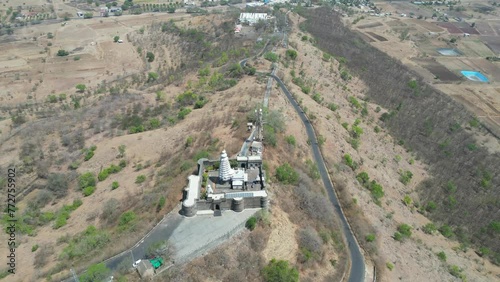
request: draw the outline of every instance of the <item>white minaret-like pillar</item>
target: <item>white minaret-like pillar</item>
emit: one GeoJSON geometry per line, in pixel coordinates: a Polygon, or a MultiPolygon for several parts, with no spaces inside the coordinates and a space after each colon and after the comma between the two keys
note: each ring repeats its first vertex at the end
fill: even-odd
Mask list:
{"type": "Polygon", "coordinates": [[[223,150],[220,157],[219,176],[219,178],[220,180],[225,182],[230,180],[234,173],[234,172],[230,165],[229,159],[225,150],[223,150]]]}

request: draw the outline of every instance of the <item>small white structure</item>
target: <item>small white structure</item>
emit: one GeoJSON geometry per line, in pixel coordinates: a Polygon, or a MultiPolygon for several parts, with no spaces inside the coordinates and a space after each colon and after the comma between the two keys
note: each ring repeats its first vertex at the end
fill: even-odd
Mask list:
{"type": "Polygon", "coordinates": [[[262,20],[266,21],[270,19],[270,15],[269,17],[267,13],[241,13],[239,19],[240,22],[243,23],[247,23],[250,25],[252,25],[256,23],[260,20],[262,20]]]}
{"type": "Polygon", "coordinates": [[[240,33],[242,29],[242,25],[236,25],[235,29],[235,33],[240,33]]]}
{"type": "Polygon", "coordinates": [[[246,7],[255,7],[262,6],[266,3],[258,2],[248,2],[250,3],[246,3],[246,7]]]}
{"type": "Polygon", "coordinates": [[[231,179],[232,181],[232,185],[231,183],[232,189],[243,189],[244,183],[248,182],[248,176],[245,172],[244,170],[237,169],[231,179]]]}
{"type": "Polygon", "coordinates": [[[230,180],[234,173],[234,171],[231,167],[230,164],[229,159],[225,150],[223,150],[220,157],[219,177],[219,179],[225,182],[230,180]]]}
{"type": "Polygon", "coordinates": [[[109,10],[105,5],[104,7],[100,7],[100,15],[101,17],[105,17],[108,16],[109,10]]]}
{"type": "Polygon", "coordinates": [[[84,16],[84,12],[79,11],[76,13],[78,17],[83,18],[84,16]]]}

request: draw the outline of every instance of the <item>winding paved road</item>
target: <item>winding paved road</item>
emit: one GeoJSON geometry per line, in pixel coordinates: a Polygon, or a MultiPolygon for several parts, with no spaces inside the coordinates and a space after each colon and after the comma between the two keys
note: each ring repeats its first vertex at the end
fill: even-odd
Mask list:
{"type": "Polygon", "coordinates": [[[273,74],[269,75],[277,82],[300,117],[306,129],[309,140],[311,140],[312,151],[320,173],[323,182],[327,190],[329,199],[333,205],[341,220],[343,232],[347,241],[349,253],[351,261],[351,267],[348,281],[353,282],[364,282],[365,276],[365,266],[363,257],[361,253],[360,248],[349,226],[345,216],[340,206],[339,202],[335,193],[333,185],[329,177],[317,140],[313,127],[300,107],[286,87],[280,78],[279,78],[273,74]]]}

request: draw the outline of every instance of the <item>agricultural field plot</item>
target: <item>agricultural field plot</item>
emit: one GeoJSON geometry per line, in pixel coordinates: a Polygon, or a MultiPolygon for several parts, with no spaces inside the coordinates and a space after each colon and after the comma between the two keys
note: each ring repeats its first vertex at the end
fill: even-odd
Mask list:
{"type": "Polygon", "coordinates": [[[419,50],[424,56],[428,55],[429,56],[442,56],[438,51],[438,49],[449,48],[450,48],[446,41],[438,40],[437,37],[423,35],[418,41],[416,40],[414,41],[419,50]]]}
{"type": "Polygon", "coordinates": [[[460,81],[461,79],[458,75],[453,72],[452,72],[445,67],[439,63],[434,59],[428,58],[414,58],[412,60],[429,71],[430,72],[438,79],[442,81],[447,82],[460,81]]]}
{"type": "Polygon", "coordinates": [[[458,49],[462,50],[463,55],[467,57],[480,57],[484,58],[495,55],[481,40],[475,39],[462,39],[458,45],[458,49]]]}
{"type": "Polygon", "coordinates": [[[490,25],[488,21],[478,21],[475,26],[478,32],[482,35],[489,36],[493,36],[498,35],[490,25]]]}
{"type": "Polygon", "coordinates": [[[474,28],[469,26],[470,27],[461,27],[460,30],[464,33],[472,34],[477,35],[481,34],[474,28]]]}
{"type": "Polygon", "coordinates": [[[403,28],[408,27],[408,24],[401,20],[397,18],[392,20],[391,20],[385,23],[387,25],[392,28],[403,28]]]}
{"type": "Polygon", "coordinates": [[[358,31],[355,32],[364,40],[371,43],[372,42],[376,42],[376,40],[375,40],[369,36],[362,32],[358,31]]]}
{"type": "Polygon", "coordinates": [[[357,28],[360,29],[372,28],[382,26],[383,24],[379,22],[373,22],[375,23],[366,24],[358,26],[357,28]]]}
{"type": "Polygon", "coordinates": [[[388,41],[388,39],[373,32],[365,32],[369,35],[373,37],[379,41],[388,41]]]}
{"type": "Polygon", "coordinates": [[[447,93],[455,99],[459,101],[463,104],[470,110],[476,114],[481,121],[486,123],[491,130],[497,134],[500,134],[500,90],[498,87],[481,84],[471,84],[464,85],[450,84],[439,84],[433,85],[438,89],[446,93],[447,93]]]}
{"type": "Polygon", "coordinates": [[[449,33],[454,34],[458,34],[463,33],[461,29],[456,26],[455,24],[451,23],[446,23],[442,22],[444,23],[438,23],[438,25],[442,27],[447,29],[449,33]]]}
{"type": "MultiPolygon", "coordinates": [[[[454,73],[460,74],[460,71],[466,70],[471,71],[478,71],[487,77],[490,82],[500,82],[500,68],[496,65],[482,58],[456,58],[444,57],[440,57],[435,59],[454,73]]],[[[470,83],[475,83],[474,81],[470,83]]]]}
{"type": "Polygon", "coordinates": [[[406,21],[411,24],[416,24],[431,32],[443,32],[444,30],[444,29],[440,27],[435,23],[422,20],[414,19],[410,19],[406,21]]]}
{"type": "Polygon", "coordinates": [[[493,21],[489,21],[489,23],[492,28],[496,34],[500,36],[500,22],[493,21]]]}
{"type": "Polygon", "coordinates": [[[500,36],[481,36],[481,40],[497,55],[500,55],[500,36]]]}

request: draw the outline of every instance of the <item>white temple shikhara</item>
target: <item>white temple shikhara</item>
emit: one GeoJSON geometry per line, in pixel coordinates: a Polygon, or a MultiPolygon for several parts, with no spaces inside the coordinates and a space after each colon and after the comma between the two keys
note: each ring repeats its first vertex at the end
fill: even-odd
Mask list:
{"type": "Polygon", "coordinates": [[[223,150],[220,157],[219,176],[220,180],[225,182],[230,180],[234,174],[234,170],[231,168],[230,164],[229,159],[225,150],[223,150]]]}

